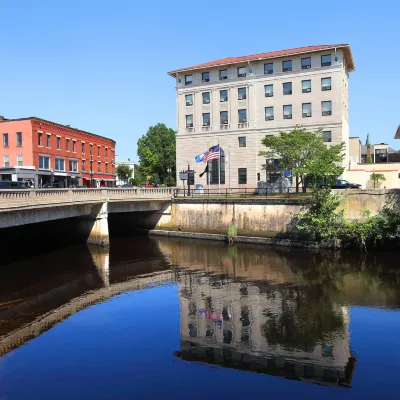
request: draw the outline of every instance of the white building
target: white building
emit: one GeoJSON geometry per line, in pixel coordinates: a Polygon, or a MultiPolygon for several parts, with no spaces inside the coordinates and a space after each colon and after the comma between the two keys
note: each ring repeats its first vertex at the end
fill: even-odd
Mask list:
{"type": "MultiPolygon", "coordinates": [[[[298,124],[312,131],[322,127],[327,142],[334,144],[344,142],[349,149],[348,103],[348,73],[354,70],[354,63],[349,44],[312,46],[240,57],[227,58],[169,72],[176,80],[177,100],[177,172],[186,169],[189,162],[196,172],[196,182],[206,186],[209,176],[212,189],[218,185],[218,160],[209,161],[209,173],[199,177],[206,167],[204,163],[195,164],[194,157],[219,143],[222,149],[220,182],[222,187],[256,187],[258,181],[273,180],[272,176],[267,176],[262,166],[267,161],[257,154],[266,149],[260,142],[267,135],[276,135],[281,130],[291,130],[298,124]],[[230,153],[230,163],[226,162],[230,153]]],[[[348,165],[349,159],[347,151],[344,163],[348,165]]]]}
{"type": "MultiPolygon", "coordinates": [[[[116,161],[115,164],[115,169],[117,169],[119,165],[125,165],[129,166],[132,170],[132,178],[134,178],[134,166],[139,164],[135,162],[128,160],[130,161],[116,161]]],[[[117,174],[116,176],[116,186],[120,186],[128,182],[120,181],[117,174]]]]}

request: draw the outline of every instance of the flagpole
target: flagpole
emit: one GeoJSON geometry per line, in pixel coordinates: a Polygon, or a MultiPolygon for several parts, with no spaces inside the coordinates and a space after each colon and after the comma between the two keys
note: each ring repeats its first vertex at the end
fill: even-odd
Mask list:
{"type": "Polygon", "coordinates": [[[227,148],[229,149],[228,154],[228,160],[229,176],[229,192],[231,192],[231,171],[230,166],[231,166],[230,162],[231,164],[230,146],[227,148]]]}
{"type": "Polygon", "coordinates": [[[221,173],[220,169],[220,165],[221,151],[219,143],[219,137],[218,140],[219,155],[218,160],[218,191],[220,195],[220,173],[221,173]]]}
{"type": "MultiPolygon", "coordinates": [[[[210,172],[208,166],[209,168],[209,163],[207,160],[206,164],[207,163],[207,176],[208,192],[208,196],[210,193],[210,172]]],[[[207,141],[207,149],[209,152],[209,141],[207,141]]]]}

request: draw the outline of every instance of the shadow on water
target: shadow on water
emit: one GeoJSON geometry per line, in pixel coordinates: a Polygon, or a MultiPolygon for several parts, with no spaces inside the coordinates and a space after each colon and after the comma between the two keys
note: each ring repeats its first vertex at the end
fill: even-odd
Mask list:
{"type": "Polygon", "coordinates": [[[349,306],[356,305],[395,309],[400,307],[400,270],[392,254],[353,254],[282,249],[274,249],[248,245],[229,247],[222,243],[138,236],[114,240],[109,248],[75,246],[4,266],[0,283],[0,354],[4,354],[28,340],[35,337],[76,312],[121,293],[173,282],[178,286],[180,305],[180,349],[173,354],[183,360],[201,362],[317,383],[351,386],[352,378],[356,363],[356,356],[351,349],[349,329],[349,306]]]}

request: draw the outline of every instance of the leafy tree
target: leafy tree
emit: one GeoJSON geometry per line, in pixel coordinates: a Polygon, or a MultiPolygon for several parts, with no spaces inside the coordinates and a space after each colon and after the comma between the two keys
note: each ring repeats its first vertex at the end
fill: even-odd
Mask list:
{"type": "Polygon", "coordinates": [[[125,183],[127,183],[132,176],[133,171],[128,165],[124,164],[119,164],[116,170],[116,173],[119,180],[125,183]]]}
{"type": "Polygon", "coordinates": [[[159,123],[157,125],[149,127],[148,132],[138,140],[138,148],[137,152],[140,160],[140,167],[144,176],[150,176],[150,182],[155,184],[158,183],[169,183],[172,177],[172,184],[175,184],[176,168],[176,133],[173,129],[167,128],[165,124],[159,123]],[[171,169],[171,173],[168,173],[168,169],[171,169]]]}
{"type": "Polygon", "coordinates": [[[385,175],[380,173],[375,173],[375,172],[370,175],[370,180],[373,182],[374,188],[379,187],[380,182],[382,182],[386,181],[385,175]]]}
{"type": "Polygon", "coordinates": [[[146,178],[143,174],[141,170],[140,165],[135,164],[134,167],[134,178],[132,178],[128,181],[134,186],[139,186],[146,183],[146,178]]]}
{"type": "MultiPolygon", "coordinates": [[[[279,135],[263,138],[262,143],[269,150],[260,152],[259,155],[271,159],[278,159],[283,170],[290,170],[296,181],[296,193],[302,183],[304,192],[307,179],[315,184],[324,179],[334,179],[343,173],[344,168],[339,165],[343,162],[344,156],[344,143],[328,147],[324,141],[324,137],[320,129],[314,132],[309,131],[298,126],[290,132],[281,131],[279,135]]],[[[263,169],[268,169],[270,164],[266,164],[263,169]]]]}

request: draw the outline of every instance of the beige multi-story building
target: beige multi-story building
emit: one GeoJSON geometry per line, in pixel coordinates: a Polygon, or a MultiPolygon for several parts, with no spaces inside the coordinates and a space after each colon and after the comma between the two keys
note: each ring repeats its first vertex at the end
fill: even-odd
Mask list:
{"type": "MultiPolygon", "coordinates": [[[[196,172],[196,183],[207,185],[209,179],[212,188],[216,188],[219,180],[222,187],[256,187],[258,181],[273,180],[263,169],[266,159],[258,154],[265,149],[261,142],[265,136],[278,134],[280,130],[291,130],[298,124],[310,130],[322,129],[326,136],[326,141],[333,144],[345,143],[349,149],[348,102],[348,84],[349,72],[354,71],[354,63],[349,44],[345,44],[312,46],[239,57],[227,58],[168,72],[176,79],[177,101],[177,172],[186,169],[189,162],[196,172]],[[217,160],[209,161],[208,172],[201,177],[199,176],[205,169],[205,163],[195,163],[194,157],[218,144],[222,147],[220,167],[217,160]],[[218,168],[221,172],[218,180],[218,168]]],[[[346,152],[345,165],[349,162],[348,152],[346,152]]]]}

